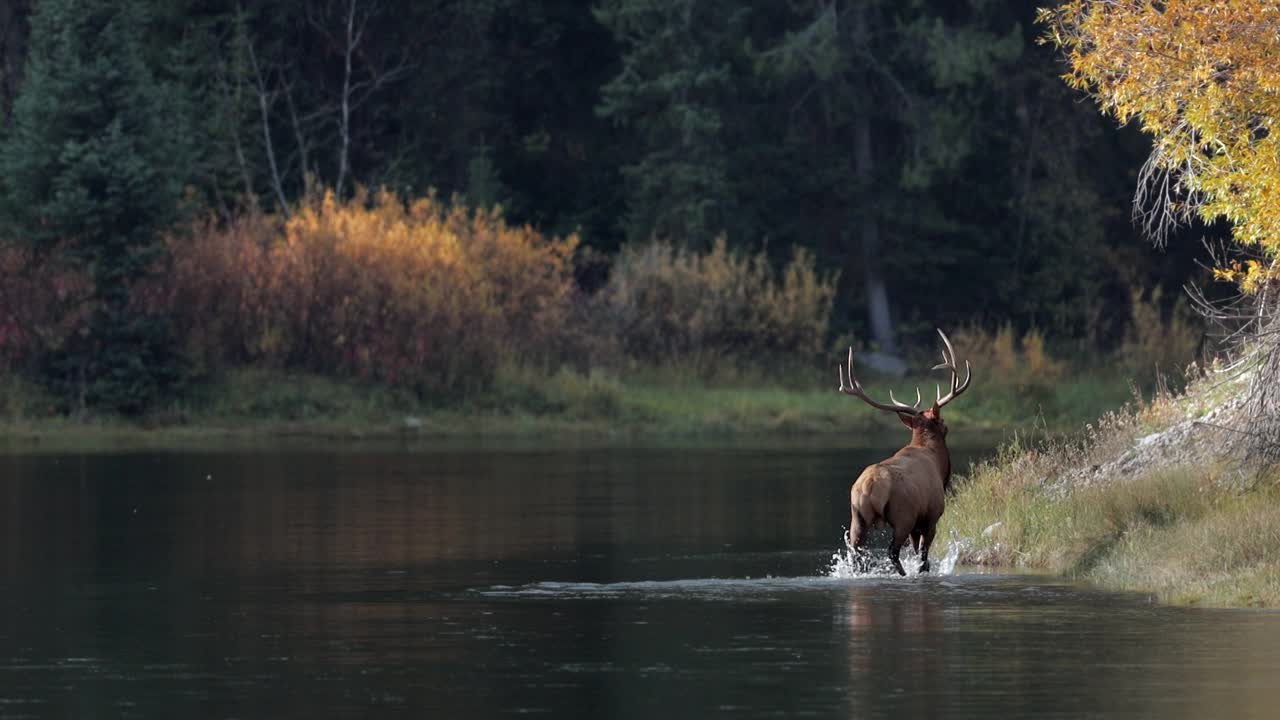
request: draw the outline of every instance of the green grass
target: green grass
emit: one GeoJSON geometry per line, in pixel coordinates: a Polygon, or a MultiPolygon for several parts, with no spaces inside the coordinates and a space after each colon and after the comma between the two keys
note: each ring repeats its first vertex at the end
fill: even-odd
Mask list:
{"type": "MultiPolygon", "coordinates": [[[[836,393],[834,374],[801,368],[785,372],[729,367],[712,373],[687,367],[578,372],[566,369],[549,372],[530,367],[511,366],[501,369],[493,385],[458,397],[421,399],[412,392],[375,383],[265,370],[242,369],[193,387],[146,417],[134,420],[103,418],[74,419],[50,413],[56,403],[31,384],[10,377],[3,380],[5,404],[0,405],[0,428],[8,438],[77,437],[126,440],[131,434],[180,437],[252,435],[314,435],[320,437],[368,437],[392,435],[625,435],[660,436],[799,435],[897,432],[902,429],[894,417],[836,393]]],[[[1048,388],[1017,389],[979,377],[970,392],[947,409],[948,423],[959,432],[988,434],[1021,431],[1064,431],[1124,400],[1125,382],[1083,374],[1048,388]]],[[[871,377],[863,379],[871,392],[886,396],[891,386],[901,398],[915,385],[906,379],[893,383],[871,377]]]]}
{"type": "MultiPolygon", "coordinates": [[[[477,397],[469,405],[500,413],[611,421],[624,428],[663,432],[784,433],[841,432],[851,430],[901,427],[892,415],[875,411],[836,392],[835,374],[803,368],[784,373],[735,369],[709,377],[682,369],[647,368],[625,373],[596,371],[585,374],[562,370],[550,376],[525,369],[504,369],[493,389],[477,397]]],[[[978,380],[970,392],[946,410],[950,426],[982,431],[1010,431],[1034,427],[1056,433],[1072,430],[1108,409],[1122,405],[1130,395],[1129,383],[1121,379],[1081,374],[1049,387],[1017,388],[999,385],[995,379],[978,380]]],[[[888,381],[872,377],[863,380],[872,393],[885,397],[892,388],[899,398],[914,396],[915,380],[888,381]]],[[[936,379],[920,380],[922,392],[936,379]]]]}

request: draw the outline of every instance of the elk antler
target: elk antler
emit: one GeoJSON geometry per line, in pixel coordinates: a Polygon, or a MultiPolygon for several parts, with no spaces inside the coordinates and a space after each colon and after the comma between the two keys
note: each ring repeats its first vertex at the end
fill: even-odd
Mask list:
{"type": "Polygon", "coordinates": [[[935,407],[940,408],[948,403],[965,391],[969,386],[971,378],[971,369],[969,361],[965,361],[966,374],[963,383],[959,382],[958,368],[955,361],[955,351],[946,335],[941,330],[937,329],[945,347],[942,352],[943,362],[933,367],[932,370],[947,369],[951,371],[950,392],[943,397],[939,387],[935,385],[936,397],[935,407]]]}
{"type": "MultiPolygon", "coordinates": [[[[847,371],[845,367],[838,367],[838,372],[840,384],[839,391],[844,394],[859,398],[876,409],[911,415],[920,415],[921,393],[916,387],[917,399],[915,405],[908,405],[896,400],[891,390],[889,394],[891,404],[886,404],[875,401],[868,397],[854,373],[853,362],[853,351],[850,347],[847,364],[847,371]],[[847,372],[848,385],[845,378],[847,372]]],[[[971,364],[966,360],[965,364],[966,374],[963,382],[959,382],[959,374],[955,359],[955,351],[945,333],[937,329],[944,345],[942,352],[943,362],[931,369],[947,369],[951,371],[950,392],[943,397],[939,386],[935,385],[936,395],[935,408],[941,408],[965,391],[969,386],[971,379],[971,364]]]]}
{"type": "Polygon", "coordinates": [[[889,396],[893,405],[888,405],[875,401],[868,397],[854,374],[853,361],[853,351],[850,347],[847,364],[848,386],[845,380],[845,367],[838,367],[838,371],[840,383],[839,391],[844,394],[859,398],[876,409],[910,415],[916,415],[920,414],[921,395],[918,387],[916,388],[917,400],[914,406],[907,405],[896,400],[890,390],[889,396]]]}

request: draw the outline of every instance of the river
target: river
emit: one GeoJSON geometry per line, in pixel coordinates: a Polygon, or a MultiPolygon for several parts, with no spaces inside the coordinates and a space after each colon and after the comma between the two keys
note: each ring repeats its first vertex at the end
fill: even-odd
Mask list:
{"type": "MultiPolygon", "coordinates": [[[[950,567],[946,538],[939,538],[934,575],[902,578],[831,571],[847,515],[847,488],[859,468],[893,450],[827,441],[734,446],[562,445],[500,442],[397,446],[269,447],[108,453],[12,451],[0,458],[0,717],[315,718],[654,717],[1273,717],[1280,704],[1280,613],[1163,608],[1142,595],[1106,593],[1060,579],[950,567]]],[[[959,464],[984,448],[957,449],[959,464]]]]}

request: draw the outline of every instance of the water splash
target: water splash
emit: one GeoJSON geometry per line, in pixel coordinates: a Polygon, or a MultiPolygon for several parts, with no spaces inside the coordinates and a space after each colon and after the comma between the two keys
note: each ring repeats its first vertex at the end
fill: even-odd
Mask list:
{"type": "MultiPolygon", "coordinates": [[[[835,578],[851,578],[893,576],[898,575],[884,552],[857,554],[846,544],[844,548],[833,554],[825,575],[835,578]]],[[[952,574],[962,553],[967,549],[968,543],[952,531],[941,560],[936,557],[931,561],[931,574],[942,576],[952,574]]],[[[909,577],[918,576],[919,559],[915,551],[908,544],[900,553],[900,560],[909,577]]]]}

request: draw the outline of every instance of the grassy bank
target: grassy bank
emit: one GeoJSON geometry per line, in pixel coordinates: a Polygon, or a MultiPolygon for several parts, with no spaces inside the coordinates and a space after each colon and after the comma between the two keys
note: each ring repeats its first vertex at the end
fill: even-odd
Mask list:
{"type": "Polygon", "coordinates": [[[1166,603],[1213,606],[1280,607],[1280,472],[1244,473],[1214,450],[1213,438],[1180,455],[1194,441],[1190,432],[1207,432],[1192,423],[1232,390],[1206,382],[1183,398],[1163,400],[1135,412],[1110,415],[1073,442],[1049,442],[1031,448],[1010,443],[997,457],[969,469],[948,507],[943,532],[961,537],[967,548],[961,562],[1030,568],[1066,575],[1115,589],[1152,593],[1166,603]],[[1175,434],[1163,448],[1153,441],[1163,435],[1175,434]]]}
{"type": "MultiPolygon", "coordinates": [[[[697,437],[845,433],[906,433],[895,419],[835,392],[835,374],[809,368],[790,371],[726,370],[709,377],[695,370],[643,368],[628,372],[543,370],[502,368],[495,384],[483,390],[425,402],[405,390],[379,384],[261,370],[240,370],[192,387],[147,416],[131,420],[111,417],[71,418],[50,411],[56,405],[35,386],[12,379],[6,381],[1,409],[4,434],[11,439],[86,439],[122,443],[206,437],[295,435],[327,438],[397,436],[579,436],[697,437]]],[[[1121,404],[1131,391],[1122,379],[1082,374],[1049,387],[1013,388],[979,376],[964,402],[948,408],[948,421],[957,432],[1002,434],[1014,428],[1065,431],[1107,408],[1121,404]]],[[[893,386],[901,398],[914,381],[889,382],[869,377],[863,380],[882,395],[893,386]]]]}

